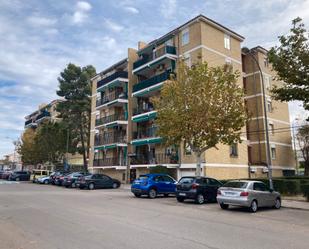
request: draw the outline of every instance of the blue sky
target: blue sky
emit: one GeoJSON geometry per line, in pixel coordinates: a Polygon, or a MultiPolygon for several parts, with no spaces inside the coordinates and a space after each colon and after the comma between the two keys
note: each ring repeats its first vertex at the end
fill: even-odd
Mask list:
{"type": "MultiPolygon", "coordinates": [[[[299,15],[309,27],[309,0],[223,0],[219,1],[197,0],[102,0],[77,1],[73,0],[0,0],[0,158],[4,155],[13,151],[12,141],[20,136],[24,125],[24,117],[34,111],[40,103],[46,103],[56,98],[57,80],[59,73],[70,62],[80,65],[92,64],[99,71],[125,57],[128,47],[136,48],[138,40],[150,41],[167,32],[199,14],[203,14],[246,37],[243,45],[250,47],[261,45],[268,48],[276,43],[278,35],[287,33],[290,27],[290,21],[299,15]]],[[[304,112],[298,107],[299,103],[290,104],[291,118],[304,112]]]]}

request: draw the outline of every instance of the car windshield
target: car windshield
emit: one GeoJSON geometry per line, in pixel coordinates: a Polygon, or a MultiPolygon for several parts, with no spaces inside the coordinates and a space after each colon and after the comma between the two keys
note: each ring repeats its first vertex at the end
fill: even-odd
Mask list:
{"type": "Polygon", "coordinates": [[[138,180],[142,180],[143,181],[148,180],[148,176],[146,175],[143,175],[139,176],[138,180]]]}
{"type": "Polygon", "coordinates": [[[179,183],[182,184],[190,184],[194,182],[195,178],[193,177],[184,177],[180,179],[179,183]]]}
{"type": "Polygon", "coordinates": [[[248,182],[240,181],[230,181],[232,182],[227,182],[227,183],[223,185],[223,187],[238,188],[246,188],[248,184],[248,182]]]}

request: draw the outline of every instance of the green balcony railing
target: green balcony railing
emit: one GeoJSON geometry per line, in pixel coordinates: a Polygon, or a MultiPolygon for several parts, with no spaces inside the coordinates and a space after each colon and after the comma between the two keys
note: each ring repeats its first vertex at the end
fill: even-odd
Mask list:
{"type": "Polygon", "coordinates": [[[115,131],[111,132],[105,132],[102,134],[97,134],[95,137],[95,146],[105,145],[107,144],[122,143],[126,143],[126,132],[124,131],[117,131],[113,132],[115,131]]]}
{"type": "Polygon", "coordinates": [[[131,164],[134,165],[138,165],[157,164],[175,164],[179,163],[179,158],[177,154],[172,154],[156,153],[155,154],[151,153],[145,153],[141,154],[137,154],[133,157],[131,159],[131,164]]]}
{"type": "Polygon", "coordinates": [[[141,90],[152,86],[165,81],[169,79],[171,74],[171,71],[169,70],[165,71],[165,72],[150,78],[145,80],[141,81],[135,85],[133,87],[133,93],[141,90]]]}
{"type": "Polygon", "coordinates": [[[96,119],[96,123],[95,121],[96,126],[102,125],[113,122],[118,121],[123,121],[127,120],[126,117],[125,113],[118,113],[116,114],[115,114],[99,118],[100,119],[96,119]]]}
{"type": "Polygon", "coordinates": [[[116,157],[109,157],[111,158],[98,159],[94,159],[93,164],[94,167],[105,166],[126,166],[126,162],[125,159],[121,159],[116,157]]]}
{"type": "Polygon", "coordinates": [[[147,63],[152,61],[153,60],[162,56],[165,54],[171,54],[176,55],[176,47],[172,46],[169,46],[167,45],[163,47],[159,49],[158,49],[152,54],[151,55],[147,54],[143,54],[141,58],[133,63],[133,69],[135,69],[147,63]]]}

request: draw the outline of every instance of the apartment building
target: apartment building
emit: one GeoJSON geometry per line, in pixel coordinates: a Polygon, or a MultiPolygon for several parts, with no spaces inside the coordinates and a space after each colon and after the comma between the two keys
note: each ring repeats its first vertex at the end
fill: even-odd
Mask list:
{"type": "Polygon", "coordinates": [[[251,117],[247,125],[248,149],[248,161],[250,166],[251,175],[258,177],[268,172],[267,166],[267,143],[265,121],[263,86],[264,84],[267,122],[268,126],[268,133],[270,144],[270,158],[274,176],[280,176],[283,174],[287,175],[294,171],[296,163],[294,153],[292,147],[292,142],[289,116],[288,103],[277,101],[271,98],[270,94],[270,90],[274,85],[279,86],[284,83],[275,80],[275,74],[267,60],[267,50],[259,46],[251,49],[248,53],[242,53],[243,69],[243,80],[245,95],[246,93],[245,101],[250,117],[251,117]],[[260,72],[255,59],[259,64],[262,74],[260,72]]]}
{"type": "MultiPolygon", "coordinates": [[[[150,43],[139,42],[137,50],[129,49],[126,58],[98,74],[92,81],[92,107],[90,151],[90,170],[107,174],[124,181],[127,166],[130,170],[130,176],[131,180],[140,175],[149,172],[151,168],[159,165],[167,168],[170,174],[176,178],[186,175],[194,175],[196,168],[195,158],[189,147],[184,144],[167,147],[162,143],[162,138],[156,134],[158,129],[155,122],[157,112],[151,100],[153,96],[158,96],[163,85],[175,71],[178,62],[181,58],[189,66],[199,61],[207,61],[210,66],[232,65],[233,69],[242,72],[244,62],[247,63],[247,57],[242,53],[241,46],[244,37],[216,22],[202,15],[200,15],[150,43]]],[[[218,149],[210,149],[203,155],[202,174],[220,179],[241,178],[246,178],[250,176],[258,176],[261,168],[261,174],[266,174],[261,160],[252,162],[256,155],[256,140],[247,137],[247,130],[254,129],[250,124],[242,130],[242,143],[231,145],[218,145],[218,149]],[[255,169],[251,166],[256,164],[255,169]]],[[[281,113],[282,107],[288,119],[287,104],[277,103],[278,111],[273,109],[273,119],[281,113]]],[[[278,137],[276,147],[279,143],[290,144],[288,137],[278,137]]],[[[245,100],[249,110],[256,111],[250,105],[248,95],[245,100]]],[[[291,160],[287,161],[287,169],[293,168],[291,160]]],[[[245,71],[245,82],[252,71],[245,71]]],[[[239,78],[238,82],[240,86],[244,85],[243,78],[239,78]]],[[[272,74],[269,67],[264,73],[272,74]]],[[[278,148],[277,156],[282,155],[278,148]]],[[[254,68],[247,69],[255,72],[254,68]]],[[[288,151],[291,147],[285,146],[288,151]]],[[[259,95],[257,91],[254,95],[259,95]]],[[[257,117],[261,116],[260,112],[257,117]]]]}

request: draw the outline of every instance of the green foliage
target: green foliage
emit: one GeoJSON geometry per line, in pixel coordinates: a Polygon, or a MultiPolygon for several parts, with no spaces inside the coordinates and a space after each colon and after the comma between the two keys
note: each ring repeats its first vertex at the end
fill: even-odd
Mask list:
{"type": "Polygon", "coordinates": [[[243,91],[237,81],[239,77],[239,72],[234,72],[225,67],[218,67],[210,68],[206,62],[197,64],[189,69],[183,62],[179,62],[177,70],[177,76],[164,84],[159,98],[154,99],[155,107],[158,111],[156,122],[159,128],[159,135],[163,137],[167,145],[178,145],[182,142],[187,143],[195,154],[199,165],[201,154],[208,149],[215,147],[218,143],[229,144],[241,142],[240,136],[242,126],[243,128],[247,119],[243,99],[243,91]]]}
{"type": "Polygon", "coordinates": [[[35,130],[31,128],[27,128],[29,129],[26,129],[21,138],[18,149],[17,150],[21,157],[23,164],[28,165],[34,165],[42,162],[42,159],[39,153],[38,147],[35,140],[36,134],[35,130]]]}
{"type": "Polygon", "coordinates": [[[302,185],[301,186],[302,192],[305,197],[306,197],[307,201],[309,201],[309,183],[302,185]]]}
{"type": "Polygon", "coordinates": [[[304,160],[303,165],[304,163],[304,174],[305,176],[309,176],[309,125],[305,125],[299,128],[296,136],[301,153],[304,160]]]}
{"type": "Polygon", "coordinates": [[[74,146],[69,147],[75,151],[72,152],[77,152],[83,155],[84,165],[84,169],[87,170],[87,159],[89,150],[90,128],[91,106],[91,83],[90,79],[96,75],[96,70],[92,65],[81,68],[73,64],[69,64],[60,75],[58,79],[59,85],[59,89],[57,92],[58,96],[63,97],[66,101],[59,103],[57,109],[59,111],[62,122],[66,128],[70,131],[70,145],[76,144],[75,148],[74,146]]]}
{"type": "Polygon", "coordinates": [[[309,54],[308,33],[306,30],[301,18],[297,18],[292,21],[292,27],[289,34],[286,36],[279,36],[280,46],[273,47],[269,52],[268,57],[272,65],[278,76],[277,79],[286,83],[281,87],[275,87],[272,90],[273,95],[277,100],[286,101],[296,100],[303,101],[304,109],[309,110],[309,54]]]}

